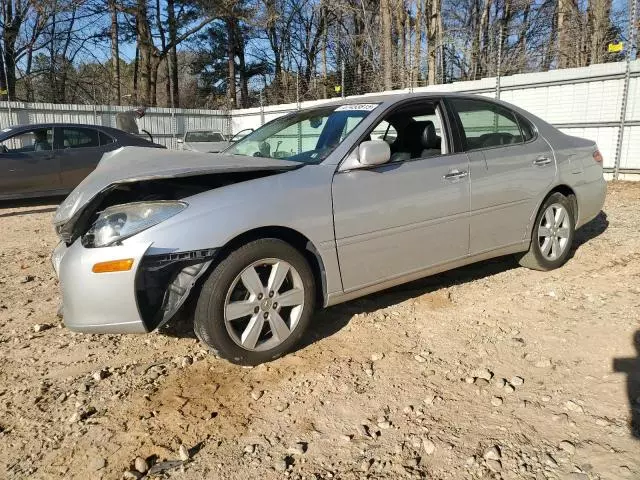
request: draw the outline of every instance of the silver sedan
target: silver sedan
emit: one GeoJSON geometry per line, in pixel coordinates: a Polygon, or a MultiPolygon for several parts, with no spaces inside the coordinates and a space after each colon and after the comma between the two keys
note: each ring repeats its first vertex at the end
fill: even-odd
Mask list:
{"type": "Polygon", "coordinates": [[[506,103],[475,96],[447,94],[402,94],[344,100],[292,113],[268,123],[218,155],[126,148],[106,155],[95,170],[60,206],[53,221],[62,240],[51,257],[62,287],[65,324],[72,330],[95,333],[141,333],[155,330],[182,309],[193,314],[195,335],[221,356],[239,364],[256,364],[276,358],[294,348],[310,324],[315,307],[326,307],[432,274],[493,257],[514,254],[523,266],[541,270],[557,269],[567,261],[576,229],[600,213],[606,192],[601,155],[593,141],[565,135],[538,117],[506,103]]]}

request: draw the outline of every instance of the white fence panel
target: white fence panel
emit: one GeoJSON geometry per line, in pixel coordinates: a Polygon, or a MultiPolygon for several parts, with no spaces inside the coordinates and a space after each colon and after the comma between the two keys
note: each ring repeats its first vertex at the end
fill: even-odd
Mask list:
{"type": "MultiPolygon", "coordinates": [[[[619,129],[626,68],[624,61],[580,68],[514,75],[500,78],[500,98],[534,113],[569,134],[596,140],[603,153],[606,167],[613,168],[619,129]]],[[[319,100],[256,108],[229,111],[192,109],[149,108],[139,123],[139,128],[149,131],[157,142],[177,149],[176,139],[191,129],[211,129],[230,134],[249,128],[255,128],[286,113],[326,102],[319,100]]],[[[43,122],[67,122],[105,125],[115,127],[116,112],[129,111],[131,107],[78,105],[32,104],[17,102],[0,102],[0,127],[4,128],[10,125],[43,122]]],[[[619,168],[640,170],[640,59],[630,63],[631,76],[629,84],[627,108],[619,168]]],[[[414,92],[468,92],[490,97],[496,97],[497,78],[485,78],[480,80],[416,88],[414,92]]],[[[401,93],[411,91],[406,89],[386,93],[401,93]]],[[[361,95],[363,99],[380,93],[361,95]]]]}

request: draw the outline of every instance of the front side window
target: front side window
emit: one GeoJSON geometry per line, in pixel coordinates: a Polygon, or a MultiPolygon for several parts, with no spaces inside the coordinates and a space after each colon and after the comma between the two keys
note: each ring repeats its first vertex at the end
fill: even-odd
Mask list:
{"type": "Polygon", "coordinates": [[[62,148],[66,149],[85,148],[96,147],[100,146],[99,132],[95,130],[86,128],[62,128],[62,139],[63,143],[62,148]]]}
{"type": "Polygon", "coordinates": [[[19,153],[42,152],[52,150],[53,140],[53,128],[39,128],[20,133],[0,142],[0,151],[8,153],[19,153]]]}
{"type": "Polygon", "coordinates": [[[523,138],[518,123],[513,112],[493,103],[471,99],[459,99],[455,98],[450,101],[459,118],[463,131],[463,144],[466,151],[523,143],[523,138]]]}
{"type": "Polygon", "coordinates": [[[227,154],[252,156],[270,158],[278,158],[307,163],[318,163],[328,156],[348,135],[354,128],[376,108],[379,104],[353,104],[355,105],[328,106],[302,111],[279,118],[265,125],[242,139],[225,152],[227,154]]]}
{"type": "Polygon", "coordinates": [[[446,140],[444,140],[443,128],[439,108],[436,104],[429,102],[421,102],[401,107],[393,111],[377,124],[370,133],[369,138],[373,140],[381,139],[386,141],[390,146],[392,162],[427,158],[441,155],[447,153],[446,140]]]}

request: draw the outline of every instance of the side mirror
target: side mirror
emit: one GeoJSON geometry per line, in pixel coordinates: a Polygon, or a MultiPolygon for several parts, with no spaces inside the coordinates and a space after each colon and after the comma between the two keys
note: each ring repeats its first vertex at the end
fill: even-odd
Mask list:
{"type": "Polygon", "coordinates": [[[390,160],[391,154],[389,144],[383,140],[369,140],[361,143],[358,150],[358,160],[361,165],[366,166],[374,166],[386,163],[390,160]]]}

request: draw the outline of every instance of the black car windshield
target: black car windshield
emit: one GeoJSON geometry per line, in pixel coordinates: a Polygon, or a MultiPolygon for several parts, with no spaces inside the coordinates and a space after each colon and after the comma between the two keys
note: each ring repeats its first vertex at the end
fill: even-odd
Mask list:
{"type": "Polygon", "coordinates": [[[225,140],[221,133],[217,132],[209,131],[194,131],[188,132],[185,136],[185,141],[194,143],[201,142],[224,142],[225,140]]]}
{"type": "Polygon", "coordinates": [[[374,103],[328,106],[302,111],[279,118],[263,126],[241,140],[224,152],[228,154],[271,158],[277,158],[308,163],[318,163],[328,156],[364,118],[380,104],[374,103]]]}

